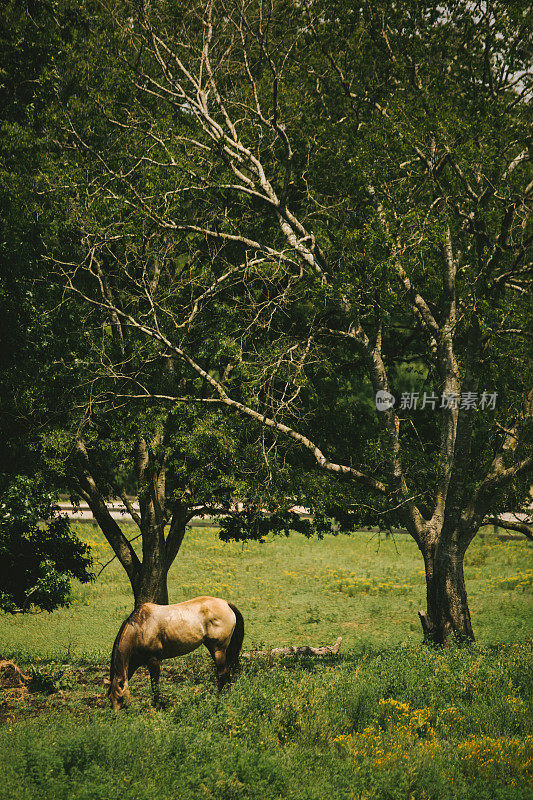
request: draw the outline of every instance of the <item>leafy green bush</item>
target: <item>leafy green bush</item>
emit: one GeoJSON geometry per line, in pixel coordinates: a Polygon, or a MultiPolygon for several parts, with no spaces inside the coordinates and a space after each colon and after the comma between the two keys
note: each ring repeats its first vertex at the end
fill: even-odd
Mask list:
{"type": "Polygon", "coordinates": [[[11,613],[26,612],[33,607],[48,611],[70,604],[71,579],[75,578],[84,583],[91,581],[94,577],[91,571],[92,561],[89,547],[83,543],[71,532],[68,519],[64,516],[59,515],[51,494],[44,491],[26,477],[16,477],[0,496],[0,609],[11,613]],[[44,527],[40,525],[40,520],[45,520],[44,527]]]}

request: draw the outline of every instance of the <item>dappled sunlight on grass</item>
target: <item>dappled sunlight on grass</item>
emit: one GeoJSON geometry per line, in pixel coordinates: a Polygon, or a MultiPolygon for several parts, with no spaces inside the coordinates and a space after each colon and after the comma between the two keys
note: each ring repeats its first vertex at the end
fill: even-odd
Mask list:
{"type": "MultiPolygon", "coordinates": [[[[343,651],[364,642],[373,644],[420,640],[421,631],[417,616],[418,609],[425,607],[425,585],[422,559],[412,539],[402,534],[391,537],[365,532],[307,540],[304,536],[272,537],[265,543],[223,543],[212,528],[189,528],[181,550],[169,574],[169,595],[172,603],[202,594],[220,595],[236,603],[245,616],[246,631],[245,647],[332,643],[341,634],[343,651]]],[[[95,584],[74,586],[72,607],[28,617],[0,615],[0,647],[3,652],[29,651],[36,657],[108,653],[121,620],[132,610],[132,594],[126,575],[116,559],[107,566],[95,584]]],[[[531,591],[533,548],[527,541],[502,541],[491,537],[475,539],[465,558],[465,572],[475,633],[481,643],[500,642],[533,634],[533,604],[531,591]]],[[[77,524],[78,533],[93,547],[96,559],[103,565],[111,559],[113,553],[96,526],[77,524]]],[[[139,532],[132,524],[122,526],[130,539],[139,532]]]]}

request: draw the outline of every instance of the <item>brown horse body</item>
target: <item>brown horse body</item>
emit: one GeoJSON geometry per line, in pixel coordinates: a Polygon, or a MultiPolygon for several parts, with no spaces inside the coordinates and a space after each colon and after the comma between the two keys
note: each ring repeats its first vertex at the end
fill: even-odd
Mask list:
{"type": "Polygon", "coordinates": [[[219,690],[231,678],[231,672],[237,665],[244,634],[244,624],[242,616],[235,606],[220,598],[203,596],[177,604],[169,605],[143,604],[123,623],[116,637],[111,657],[109,686],[108,694],[115,710],[122,707],[128,695],[128,681],[140,666],[148,666],[155,700],[158,700],[158,688],[161,660],[190,653],[204,643],[215,662],[219,690]]]}

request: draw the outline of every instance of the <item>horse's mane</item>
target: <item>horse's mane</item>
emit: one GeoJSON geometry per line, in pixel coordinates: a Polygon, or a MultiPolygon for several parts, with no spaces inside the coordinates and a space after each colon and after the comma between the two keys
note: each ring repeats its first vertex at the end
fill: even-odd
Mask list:
{"type": "Polygon", "coordinates": [[[110,681],[112,681],[115,673],[123,671],[123,662],[122,655],[119,649],[119,646],[124,629],[128,623],[133,625],[133,623],[138,621],[138,610],[134,610],[122,623],[115,639],[112,650],[110,662],[110,681]]]}

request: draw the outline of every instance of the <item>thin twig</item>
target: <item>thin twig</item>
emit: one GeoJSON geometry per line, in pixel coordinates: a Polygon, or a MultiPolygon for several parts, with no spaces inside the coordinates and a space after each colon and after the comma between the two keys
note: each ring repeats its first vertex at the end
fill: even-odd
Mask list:
{"type": "MultiPolygon", "coordinates": [[[[117,558],[116,553],[109,561],[105,563],[97,574],[96,579],[100,576],[104,569],[110,564],[117,558]]],[[[131,543],[142,536],[142,533],[140,533],[127,542],[131,543]]]]}

